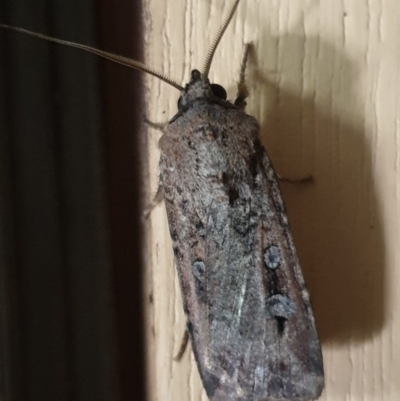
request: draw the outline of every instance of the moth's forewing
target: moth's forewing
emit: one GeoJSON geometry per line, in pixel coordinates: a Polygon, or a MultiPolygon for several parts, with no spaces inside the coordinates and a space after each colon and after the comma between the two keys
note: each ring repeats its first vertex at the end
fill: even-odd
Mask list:
{"type": "Polygon", "coordinates": [[[259,128],[257,121],[228,102],[199,98],[172,120],[160,141],[161,156],[160,169],[170,230],[192,346],[205,389],[211,400],[253,401],[262,400],[312,400],[318,398],[324,386],[322,356],[310,304],[274,171],[267,155],[258,138],[259,128]]]}

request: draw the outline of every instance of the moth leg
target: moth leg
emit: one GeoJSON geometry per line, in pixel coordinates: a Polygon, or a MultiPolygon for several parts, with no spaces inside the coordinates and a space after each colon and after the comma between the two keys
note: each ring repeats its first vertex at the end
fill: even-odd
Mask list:
{"type": "Polygon", "coordinates": [[[174,358],[175,361],[180,361],[182,358],[186,350],[188,344],[189,338],[189,333],[187,329],[187,327],[183,335],[180,347],[178,352],[174,358]]]}
{"type": "Polygon", "coordinates": [[[276,174],[280,182],[286,182],[294,184],[308,184],[313,182],[313,176],[311,175],[310,174],[300,178],[291,178],[283,177],[278,174],[276,174]]]}
{"type": "Polygon", "coordinates": [[[147,119],[147,117],[144,117],[144,121],[145,125],[149,126],[151,128],[155,129],[155,130],[163,132],[163,131],[168,124],[168,122],[164,123],[155,123],[147,119]]]}
{"type": "Polygon", "coordinates": [[[245,75],[247,64],[249,54],[252,44],[248,42],[245,46],[244,54],[240,70],[239,80],[238,84],[238,88],[237,97],[234,103],[237,106],[244,109],[246,105],[245,99],[247,98],[249,94],[247,86],[245,82],[245,75]]]}
{"type": "Polygon", "coordinates": [[[162,184],[160,183],[157,190],[156,194],[154,197],[153,201],[150,205],[146,207],[145,211],[143,213],[143,218],[146,219],[150,216],[151,213],[157,205],[161,203],[164,197],[164,189],[162,184]]]}

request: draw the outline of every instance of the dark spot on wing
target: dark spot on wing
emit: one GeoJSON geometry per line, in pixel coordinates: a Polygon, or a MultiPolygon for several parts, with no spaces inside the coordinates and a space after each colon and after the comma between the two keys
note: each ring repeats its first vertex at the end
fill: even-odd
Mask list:
{"type": "Polygon", "coordinates": [[[285,324],[287,320],[287,319],[283,317],[275,316],[276,321],[277,321],[278,334],[280,337],[283,333],[285,328],[285,324]]]}
{"type": "Polygon", "coordinates": [[[205,278],[205,265],[203,261],[201,260],[196,260],[192,265],[192,267],[193,273],[197,280],[201,282],[203,282],[205,278]]]}
{"type": "Polygon", "coordinates": [[[279,293],[280,292],[279,279],[277,274],[275,270],[270,270],[270,268],[267,272],[268,288],[269,293],[271,296],[279,293]]]}
{"type": "Polygon", "coordinates": [[[264,262],[267,268],[273,270],[278,269],[280,265],[281,261],[281,255],[279,247],[275,245],[271,245],[266,248],[266,249],[264,253],[264,262]]]}
{"type": "Polygon", "coordinates": [[[229,190],[228,194],[229,198],[230,205],[233,205],[235,201],[239,198],[239,194],[236,188],[230,187],[229,190]]]}
{"type": "Polygon", "coordinates": [[[259,164],[262,159],[264,150],[262,145],[259,140],[260,139],[257,139],[253,141],[253,144],[254,152],[251,156],[249,162],[250,171],[253,177],[254,177],[258,174],[259,170],[259,164]]]}
{"type": "Polygon", "coordinates": [[[269,312],[271,316],[278,320],[278,318],[283,318],[286,320],[296,312],[296,306],[294,302],[290,298],[285,295],[279,294],[270,296],[271,297],[267,298],[266,305],[269,312]]]}
{"type": "Polygon", "coordinates": [[[239,198],[239,194],[237,189],[234,183],[234,179],[233,181],[226,172],[224,172],[222,178],[223,183],[225,187],[229,198],[229,202],[231,206],[233,205],[235,201],[239,198]]]}

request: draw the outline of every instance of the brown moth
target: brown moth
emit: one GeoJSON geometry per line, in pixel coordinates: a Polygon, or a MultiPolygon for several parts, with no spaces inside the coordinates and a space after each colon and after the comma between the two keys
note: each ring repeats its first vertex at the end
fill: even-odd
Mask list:
{"type": "Polygon", "coordinates": [[[80,48],[125,65],[145,71],[167,82],[181,91],[177,113],[166,127],[160,141],[160,186],[158,194],[164,197],[187,322],[187,328],[202,381],[210,401],[316,400],[324,388],[324,376],[321,350],[308,294],[301,270],[275,172],[264,148],[259,139],[259,123],[244,111],[246,94],[244,79],[246,55],[242,67],[238,98],[234,103],[227,102],[224,88],[209,82],[208,73],[215,50],[238,5],[236,0],[211,49],[202,73],[193,69],[190,81],[185,87],[135,61],[86,46],[63,41],[14,27],[0,26],[63,44],[80,48]]]}

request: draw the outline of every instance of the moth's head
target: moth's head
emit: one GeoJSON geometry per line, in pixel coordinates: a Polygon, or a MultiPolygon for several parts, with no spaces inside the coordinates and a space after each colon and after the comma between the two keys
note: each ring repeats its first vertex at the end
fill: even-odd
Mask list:
{"type": "Polygon", "coordinates": [[[192,70],[191,74],[191,78],[189,82],[181,92],[181,95],[178,101],[178,108],[180,112],[186,109],[195,101],[200,99],[217,100],[215,99],[223,100],[227,100],[227,94],[225,89],[221,86],[217,84],[211,84],[207,78],[205,81],[201,74],[198,70],[192,70]]]}

